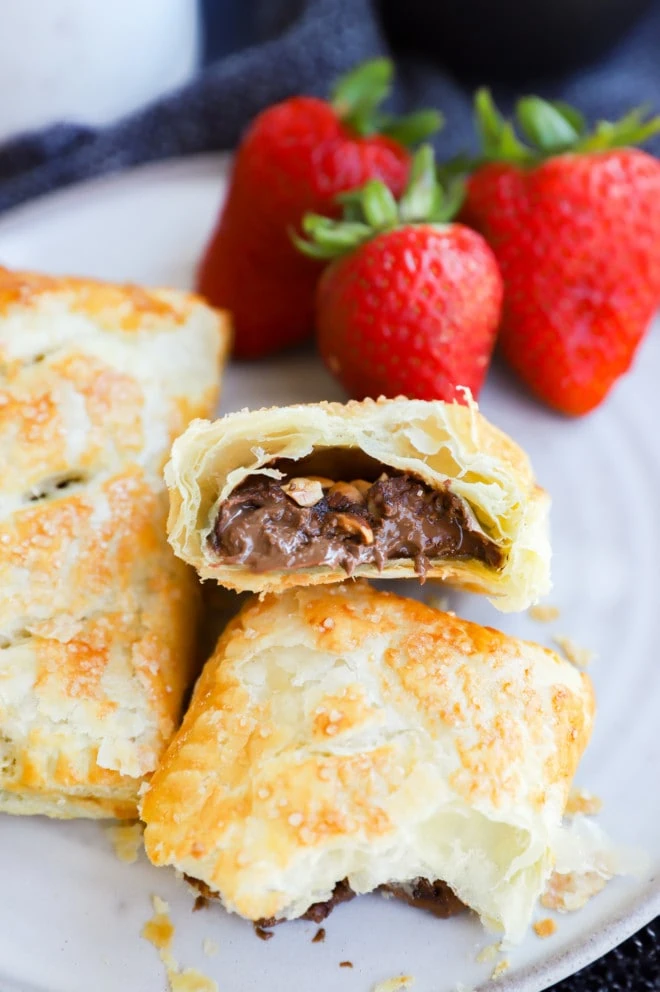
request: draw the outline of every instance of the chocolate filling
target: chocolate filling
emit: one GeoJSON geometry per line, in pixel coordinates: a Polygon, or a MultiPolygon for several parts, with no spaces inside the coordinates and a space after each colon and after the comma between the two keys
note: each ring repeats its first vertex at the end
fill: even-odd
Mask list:
{"type": "Polygon", "coordinates": [[[341,566],[350,576],[358,564],[376,564],[380,570],[388,560],[413,559],[416,572],[423,577],[433,560],[478,560],[495,569],[501,566],[504,557],[497,545],[478,530],[464,501],[448,489],[434,489],[408,473],[399,473],[391,470],[373,482],[332,483],[328,479],[323,487],[312,479],[279,480],[257,475],[250,476],[230,494],[221,506],[209,540],[214,552],[223,563],[247,565],[254,572],[310,568],[323,565],[341,566]],[[296,492],[292,487],[303,483],[303,491],[296,492]]]}
{"type": "Polygon", "coordinates": [[[429,912],[439,918],[448,918],[462,911],[465,907],[449,886],[441,880],[430,881],[424,878],[417,878],[405,885],[393,884],[381,887],[383,891],[389,892],[395,897],[406,902],[413,907],[429,912]]]}
{"type": "MultiPolygon", "coordinates": [[[[424,878],[417,878],[408,883],[395,883],[382,885],[378,888],[383,894],[392,896],[407,903],[411,906],[431,913],[439,918],[448,918],[464,910],[465,906],[445,882],[439,880],[431,881],[424,878]]],[[[353,899],[356,895],[345,878],[336,884],[332,894],[328,900],[311,905],[300,918],[319,924],[325,920],[336,906],[353,899]]],[[[218,898],[216,894],[203,882],[186,875],[185,879],[192,886],[197,889],[204,898],[218,898]]],[[[254,926],[259,930],[267,930],[278,924],[286,921],[274,917],[257,920],[254,926]]]]}

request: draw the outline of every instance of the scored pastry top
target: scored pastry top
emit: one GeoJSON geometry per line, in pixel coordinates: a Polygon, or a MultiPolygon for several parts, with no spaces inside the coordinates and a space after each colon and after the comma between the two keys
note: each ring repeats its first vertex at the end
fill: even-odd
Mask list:
{"type": "Polygon", "coordinates": [[[355,893],[420,878],[447,883],[462,902],[476,910],[487,924],[519,938],[553,865],[553,846],[575,770],[591,733],[594,702],[589,678],[551,651],[359,583],[291,590],[250,601],[229,625],[198,682],[189,711],[148,788],[142,806],[147,854],[155,864],[171,864],[219,894],[226,907],[251,919],[299,917],[313,904],[329,899],[337,883],[346,879],[355,893]]]}
{"type": "Polygon", "coordinates": [[[173,550],[201,574],[237,590],[278,591],[291,586],[341,581],[348,575],[390,578],[423,574],[493,596],[501,609],[523,609],[549,588],[548,497],[536,484],[529,461],[522,449],[480,415],[475,405],[400,399],[300,405],[231,414],[215,422],[195,421],[175,443],[165,472],[171,502],[168,531],[173,550]],[[362,508],[326,499],[324,486],[336,482],[363,493],[362,508]],[[386,504],[384,491],[369,494],[368,487],[383,482],[401,491],[386,504]],[[453,531],[439,536],[431,533],[434,512],[443,525],[451,518],[453,531]],[[256,508],[252,533],[236,531],[256,508]],[[428,521],[425,534],[414,533],[411,520],[428,521]],[[406,521],[396,533],[392,527],[398,513],[406,521]],[[474,550],[473,536],[485,546],[483,553],[474,550]],[[280,551],[294,548],[289,562],[280,551]],[[261,542],[260,559],[250,552],[261,542]]]}

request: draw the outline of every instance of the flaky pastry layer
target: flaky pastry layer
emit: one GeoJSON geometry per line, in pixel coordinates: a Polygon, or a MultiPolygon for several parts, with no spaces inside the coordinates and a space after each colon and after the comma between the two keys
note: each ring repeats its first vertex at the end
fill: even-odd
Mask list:
{"type": "Polygon", "coordinates": [[[366,893],[385,883],[405,883],[418,877],[443,881],[489,925],[516,939],[522,935],[553,865],[554,847],[572,778],[591,731],[594,702],[589,678],[553,652],[359,583],[297,589],[250,601],[224,632],[196,687],[191,706],[148,787],[141,808],[147,854],[156,865],[173,865],[218,893],[226,908],[251,919],[299,917],[314,903],[327,901],[337,882],[346,878],[355,893],[366,893]]]}

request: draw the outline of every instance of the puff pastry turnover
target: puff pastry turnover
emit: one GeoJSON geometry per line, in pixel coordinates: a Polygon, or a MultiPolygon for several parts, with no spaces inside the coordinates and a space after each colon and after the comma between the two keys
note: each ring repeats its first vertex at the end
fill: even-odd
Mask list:
{"type": "Polygon", "coordinates": [[[231,414],[213,423],[195,421],[175,444],[165,473],[171,501],[168,529],[173,550],[205,577],[237,590],[281,591],[287,587],[340,581],[348,575],[404,579],[418,573],[493,596],[499,609],[525,609],[549,588],[548,498],[536,484],[527,457],[517,445],[480,415],[474,404],[389,400],[301,405],[231,414]]]}
{"type": "Polygon", "coordinates": [[[196,686],[190,708],[146,791],[142,806],[147,854],[156,865],[173,865],[219,896],[227,909],[252,920],[293,919],[333,901],[383,886],[413,903],[434,892],[475,909],[486,924],[517,940],[523,933],[553,865],[555,840],[564,833],[561,821],[573,775],[591,731],[594,704],[589,678],[551,651],[359,583],[292,589],[279,596],[255,597],[229,625],[196,686]]]}
{"type": "Polygon", "coordinates": [[[154,765],[177,724],[183,695],[192,675],[197,590],[193,575],[172,555],[164,536],[168,500],[161,473],[172,440],[193,417],[211,412],[229,336],[225,319],[192,295],[0,270],[0,758],[0,811],[58,816],[135,816],[138,787],[154,765]]]}

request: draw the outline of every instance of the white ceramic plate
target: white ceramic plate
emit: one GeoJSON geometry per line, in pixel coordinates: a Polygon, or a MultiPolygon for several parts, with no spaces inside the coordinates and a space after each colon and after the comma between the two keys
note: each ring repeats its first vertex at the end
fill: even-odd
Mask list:
{"type": "MultiPolygon", "coordinates": [[[[510,956],[511,968],[495,985],[502,992],[537,992],[596,958],[660,912],[660,680],[658,652],[660,641],[660,524],[657,508],[660,489],[660,328],[655,327],[643,347],[633,371],[602,409],[580,422],[560,419],[527,398],[501,370],[494,370],[482,395],[482,410],[530,451],[540,480],[553,493],[554,591],[550,601],[561,608],[561,619],[551,626],[535,623],[526,616],[503,616],[478,598],[453,596],[453,606],[470,618],[502,627],[506,632],[549,642],[553,632],[565,633],[598,653],[591,669],[600,705],[594,737],[579,773],[579,782],[604,799],[601,822],[618,841],[643,847],[651,857],[643,878],[614,881],[580,913],[561,917],[556,935],[543,942],[533,934],[510,956]]],[[[168,870],[119,863],[100,823],[59,823],[37,818],[0,817],[0,989],[52,992],[163,992],[167,983],[155,950],[138,935],[151,910],[150,893],[169,899],[176,928],[175,957],[217,979],[220,992],[368,992],[375,982],[403,973],[415,977],[414,992],[452,992],[457,983],[487,989],[492,965],[475,962],[477,950],[491,941],[468,916],[445,922],[374,896],[340,907],[327,922],[326,943],[311,944],[316,926],[303,922],[281,927],[267,944],[256,939],[249,925],[215,907],[193,914],[190,893],[168,870]],[[212,959],[201,950],[205,936],[220,945],[212,959]],[[338,968],[347,959],[354,968],[338,968]]],[[[222,196],[225,160],[215,156],[147,167],[73,189],[17,210],[0,221],[0,264],[186,287],[222,196]]],[[[311,352],[257,366],[228,368],[222,409],[342,396],[311,352]]]]}

